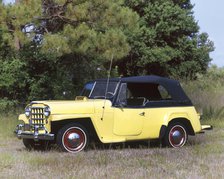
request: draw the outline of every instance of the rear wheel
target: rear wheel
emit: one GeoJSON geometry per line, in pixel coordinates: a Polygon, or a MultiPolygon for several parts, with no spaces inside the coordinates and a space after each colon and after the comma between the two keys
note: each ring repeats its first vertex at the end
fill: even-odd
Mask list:
{"type": "Polygon", "coordinates": [[[76,153],[81,151],[87,148],[89,140],[88,132],[87,131],[82,125],[76,123],[72,123],[70,124],[69,124],[60,129],[57,135],[57,144],[63,151],[72,153],[76,153]]]}
{"type": "Polygon", "coordinates": [[[166,132],[165,136],[163,140],[163,144],[166,146],[170,147],[177,148],[184,146],[187,141],[188,137],[187,131],[185,127],[182,123],[173,123],[169,125],[166,132]]]}

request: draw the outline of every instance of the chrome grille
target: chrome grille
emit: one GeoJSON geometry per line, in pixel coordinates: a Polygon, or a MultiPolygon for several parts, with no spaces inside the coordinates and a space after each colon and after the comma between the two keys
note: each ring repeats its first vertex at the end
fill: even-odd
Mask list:
{"type": "Polygon", "coordinates": [[[38,125],[40,127],[44,127],[45,123],[46,119],[45,121],[44,110],[44,108],[42,107],[32,107],[31,110],[31,125],[38,125]]]}

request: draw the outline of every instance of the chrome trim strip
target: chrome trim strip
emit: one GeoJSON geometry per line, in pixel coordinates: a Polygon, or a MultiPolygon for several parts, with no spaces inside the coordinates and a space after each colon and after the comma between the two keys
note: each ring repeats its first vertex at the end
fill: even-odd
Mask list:
{"type": "Polygon", "coordinates": [[[54,140],[54,134],[39,134],[35,132],[35,133],[23,131],[17,131],[17,134],[16,134],[19,139],[24,139],[22,138],[27,139],[33,139],[38,141],[39,140],[54,140]]]}

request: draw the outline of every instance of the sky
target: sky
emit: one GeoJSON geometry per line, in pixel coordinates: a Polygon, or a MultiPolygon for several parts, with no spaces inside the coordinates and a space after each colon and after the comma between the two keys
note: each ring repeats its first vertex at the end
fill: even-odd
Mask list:
{"type": "Polygon", "coordinates": [[[15,2],[15,0],[3,0],[4,3],[11,3],[15,2]]]}
{"type": "MultiPolygon", "coordinates": [[[[224,67],[224,12],[223,14],[224,1],[222,0],[191,0],[191,3],[195,5],[193,9],[195,18],[196,22],[197,21],[200,28],[200,32],[204,32],[208,33],[209,37],[209,39],[213,41],[214,42],[215,50],[210,55],[212,59],[214,60],[210,63],[215,64],[219,67],[224,67]]],[[[6,3],[13,2],[16,0],[3,0],[6,3]]]]}
{"type": "Polygon", "coordinates": [[[208,33],[209,37],[209,39],[213,41],[216,50],[209,55],[213,58],[212,64],[215,64],[220,67],[224,67],[224,12],[223,14],[224,1],[222,0],[191,0],[191,3],[195,5],[193,9],[195,18],[200,28],[200,32],[204,32],[208,33]]]}

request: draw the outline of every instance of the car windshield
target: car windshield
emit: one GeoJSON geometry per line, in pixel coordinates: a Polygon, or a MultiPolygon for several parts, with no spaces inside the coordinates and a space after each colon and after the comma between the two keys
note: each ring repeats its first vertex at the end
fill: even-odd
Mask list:
{"type": "Polygon", "coordinates": [[[89,97],[92,90],[94,86],[94,82],[90,82],[90,83],[85,84],[84,88],[81,93],[80,96],[84,96],[89,97]]]}
{"type": "Polygon", "coordinates": [[[83,96],[85,96],[89,98],[97,99],[101,99],[105,98],[105,93],[106,95],[107,100],[108,99],[113,97],[115,93],[117,88],[118,82],[109,82],[108,86],[107,93],[106,93],[107,83],[105,82],[100,82],[96,81],[98,82],[91,82],[86,84],[81,94],[83,96]]]}

